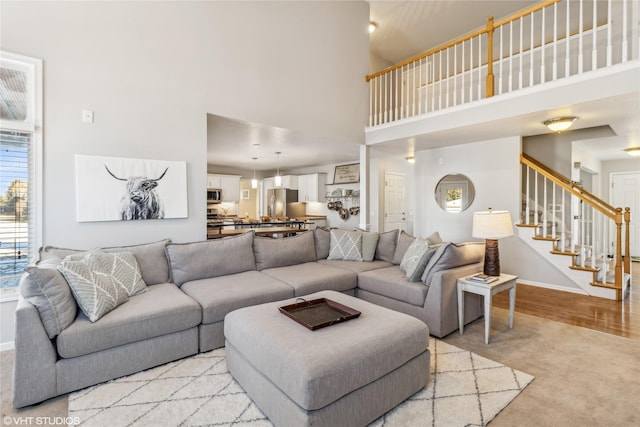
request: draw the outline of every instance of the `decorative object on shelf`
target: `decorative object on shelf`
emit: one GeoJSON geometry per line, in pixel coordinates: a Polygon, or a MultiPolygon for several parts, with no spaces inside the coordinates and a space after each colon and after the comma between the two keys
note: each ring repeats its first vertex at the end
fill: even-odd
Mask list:
{"type": "Polygon", "coordinates": [[[108,157],[88,155],[76,155],[76,194],[77,200],[76,217],[78,222],[183,218],[188,218],[187,183],[186,162],[108,157]]]}
{"type": "Polygon", "coordinates": [[[500,274],[498,239],[513,235],[513,228],[510,211],[494,211],[490,208],[485,212],[474,212],[473,219],[472,236],[478,238],[482,238],[486,239],[485,247],[484,274],[488,276],[499,276],[500,274]]]}
{"type": "Polygon", "coordinates": [[[356,164],[340,165],[336,166],[335,168],[333,184],[337,184],[358,183],[360,180],[360,174],[359,163],[354,163],[356,164]]]}

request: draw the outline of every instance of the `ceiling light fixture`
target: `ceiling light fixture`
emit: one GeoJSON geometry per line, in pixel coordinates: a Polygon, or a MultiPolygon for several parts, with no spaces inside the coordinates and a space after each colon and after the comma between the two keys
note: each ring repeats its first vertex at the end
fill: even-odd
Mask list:
{"type": "Polygon", "coordinates": [[[640,147],[632,147],[624,149],[625,152],[630,155],[636,157],[640,156],[640,147]]]}
{"type": "Polygon", "coordinates": [[[373,21],[371,21],[369,22],[368,31],[370,34],[374,32],[377,28],[377,23],[373,21]]]}
{"type": "Polygon", "coordinates": [[[277,170],[276,175],[274,179],[274,183],[275,187],[280,187],[282,184],[282,177],[280,176],[279,169],[279,155],[282,153],[280,152],[276,152],[277,158],[277,170]]]}
{"type": "Polygon", "coordinates": [[[568,116],[566,117],[558,117],[546,120],[542,123],[546,126],[551,130],[555,132],[561,132],[568,129],[578,118],[574,116],[568,116]]]}
{"type": "Polygon", "coordinates": [[[251,181],[251,188],[253,189],[257,189],[258,185],[258,183],[256,177],[255,161],[257,160],[257,157],[253,157],[254,163],[253,174],[253,178],[251,181]]]}
{"type": "Polygon", "coordinates": [[[415,157],[413,156],[408,156],[404,159],[408,160],[406,161],[410,163],[415,163],[415,157]]]}

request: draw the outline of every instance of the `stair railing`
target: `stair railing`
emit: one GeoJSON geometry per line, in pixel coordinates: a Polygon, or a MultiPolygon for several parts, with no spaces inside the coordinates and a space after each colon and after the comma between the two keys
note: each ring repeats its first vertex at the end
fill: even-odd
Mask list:
{"type": "Polygon", "coordinates": [[[489,17],[485,26],[406,60],[366,76],[369,87],[369,127],[376,127],[502,94],[535,86],[638,59],[640,55],[638,11],[634,0],[545,0],[500,20],[489,17]]]}
{"type": "Polygon", "coordinates": [[[622,246],[624,241],[625,254],[630,254],[630,208],[615,208],[578,184],[526,154],[521,154],[521,162],[523,169],[523,201],[522,225],[536,227],[536,239],[555,241],[554,253],[573,256],[574,260],[571,268],[594,272],[594,279],[592,285],[606,287],[610,256],[614,261],[613,278],[614,287],[620,292],[618,299],[622,299],[623,280],[626,274],[630,274],[630,256],[622,257],[622,246]],[[615,240],[614,248],[608,245],[612,236],[615,240]],[[623,224],[625,229],[624,240],[622,233],[623,224]]]}

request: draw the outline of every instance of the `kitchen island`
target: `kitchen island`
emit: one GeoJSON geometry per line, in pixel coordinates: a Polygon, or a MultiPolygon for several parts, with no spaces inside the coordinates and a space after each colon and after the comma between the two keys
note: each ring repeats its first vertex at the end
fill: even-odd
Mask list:
{"type": "Polygon", "coordinates": [[[208,229],[207,234],[207,239],[215,239],[238,235],[250,232],[254,232],[256,236],[267,237],[287,237],[295,235],[299,233],[307,232],[308,230],[302,228],[288,227],[264,227],[262,228],[249,228],[227,229],[220,229],[214,230],[208,229]]]}

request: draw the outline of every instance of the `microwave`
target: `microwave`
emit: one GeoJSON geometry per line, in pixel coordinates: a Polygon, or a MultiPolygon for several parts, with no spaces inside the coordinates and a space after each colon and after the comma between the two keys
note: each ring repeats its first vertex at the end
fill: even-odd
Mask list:
{"type": "Polygon", "coordinates": [[[221,189],[207,189],[207,202],[210,203],[221,203],[222,201],[222,194],[221,189]]]}

